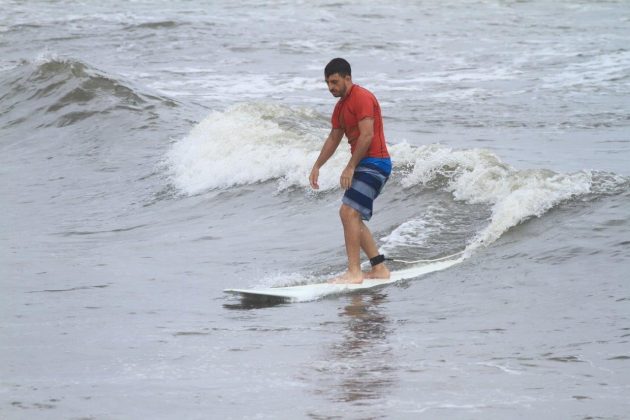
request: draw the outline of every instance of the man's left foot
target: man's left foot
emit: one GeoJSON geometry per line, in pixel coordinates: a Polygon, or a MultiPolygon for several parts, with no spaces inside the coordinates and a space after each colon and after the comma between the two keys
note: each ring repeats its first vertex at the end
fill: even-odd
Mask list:
{"type": "Polygon", "coordinates": [[[388,280],[390,277],[390,272],[389,270],[384,263],[382,263],[372,267],[371,271],[365,274],[365,278],[367,279],[371,279],[388,280]]]}

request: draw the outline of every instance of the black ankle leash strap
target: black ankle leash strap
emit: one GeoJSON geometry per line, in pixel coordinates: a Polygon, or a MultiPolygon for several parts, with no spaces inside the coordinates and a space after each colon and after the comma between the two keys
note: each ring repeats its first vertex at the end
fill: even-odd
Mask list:
{"type": "Polygon", "coordinates": [[[375,266],[382,263],[386,260],[385,256],[382,254],[380,254],[375,257],[371,258],[370,261],[371,266],[375,266]]]}

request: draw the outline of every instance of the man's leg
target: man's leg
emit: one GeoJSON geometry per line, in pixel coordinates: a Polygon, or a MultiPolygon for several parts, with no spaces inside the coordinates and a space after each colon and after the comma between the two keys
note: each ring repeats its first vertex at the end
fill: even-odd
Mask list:
{"type": "Polygon", "coordinates": [[[335,283],[360,283],[364,280],[360,265],[360,257],[362,230],[361,214],[347,204],[342,204],[340,211],[340,217],[343,225],[345,242],[348,261],[348,269],[346,273],[339,277],[331,281],[335,283]]]}
{"type": "MultiPolygon", "coordinates": [[[[369,259],[373,258],[379,255],[378,247],[370,231],[363,221],[361,219],[361,248],[369,259]]],[[[390,279],[390,273],[384,262],[372,267],[371,271],[365,275],[365,278],[376,279],[390,279]]]]}
{"type": "Polygon", "coordinates": [[[389,279],[390,273],[384,262],[373,267],[371,271],[364,276],[361,270],[360,263],[360,250],[362,249],[369,259],[379,255],[378,248],[369,229],[362,220],[360,213],[351,207],[343,204],[340,209],[340,216],[343,224],[346,249],[348,260],[348,271],[343,275],[333,280],[333,282],[344,283],[361,283],[364,277],[376,279],[389,279]]]}

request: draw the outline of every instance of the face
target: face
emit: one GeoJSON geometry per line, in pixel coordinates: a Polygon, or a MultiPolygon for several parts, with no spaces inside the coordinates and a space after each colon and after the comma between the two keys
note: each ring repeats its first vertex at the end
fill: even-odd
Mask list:
{"type": "Polygon", "coordinates": [[[329,90],[334,97],[343,97],[347,92],[347,90],[351,83],[351,76],[348,75],[343,77],[336,73],[329,76],[326,80],[327,85],[329,90]]]}

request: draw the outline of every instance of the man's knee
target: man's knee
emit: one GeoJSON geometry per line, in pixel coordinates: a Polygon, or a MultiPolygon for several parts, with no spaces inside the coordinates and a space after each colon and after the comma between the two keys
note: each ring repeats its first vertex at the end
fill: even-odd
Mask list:
{"type": "Polygon", "coordinates": [[[360,219],[360,214],[358,211],[351,207],[345,204],[342,204],[339,211],[340,216],[343,222],[344,221],[349,221],[355,219],[360,219]]]}

